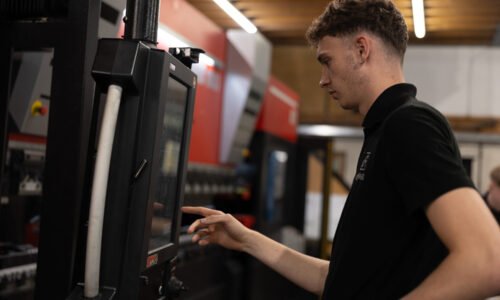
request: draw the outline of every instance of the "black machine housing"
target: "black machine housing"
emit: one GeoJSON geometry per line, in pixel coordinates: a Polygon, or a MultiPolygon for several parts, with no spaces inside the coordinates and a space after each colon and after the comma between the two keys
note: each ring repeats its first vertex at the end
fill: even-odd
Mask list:
{"type": "Polygon", "coordinates": [[[116,298],[121,299],[156,299],[166,294],[171,264],[178,250],[180,216],[188,153],[196,84],[196,75],[184,64],[167,52],[136,40],[104,39],[99,41],[98,50],[92,73],[98,84],[98,92],[105,93],[109,84],[117,84],[123,87],[123,94],[117,123],[110,168],[103,231],[100,287],[110,287],[116,290],[116,298]]]}

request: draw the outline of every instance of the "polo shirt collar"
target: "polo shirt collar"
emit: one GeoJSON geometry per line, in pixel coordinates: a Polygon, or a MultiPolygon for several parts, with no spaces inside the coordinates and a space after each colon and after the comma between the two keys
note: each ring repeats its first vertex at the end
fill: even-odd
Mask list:
{"type": "Polygon", "coordinates": [[[372,105],[368,111],[363,121],[362,125],[364,129],[369,129],[375,126],[384,121],[387,116],[393,111],[406,102],[410,98],[415,98],[417,90],[415,86],[411,84],[405,83],[401,83],[392,86],[383,91],[372,105]]]}

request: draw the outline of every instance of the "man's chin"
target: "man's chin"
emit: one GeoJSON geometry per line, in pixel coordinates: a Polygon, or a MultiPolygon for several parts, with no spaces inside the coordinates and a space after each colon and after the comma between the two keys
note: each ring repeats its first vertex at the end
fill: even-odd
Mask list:
{"type": "Polygon", "coordinates": [[[349,110],[357,113],[358,111],[359,113],[359,108],[357,106],[348,104],[347,103],[343,103],[340,101],[336,99],[335,99],[338,104],[339,104],[341,108],[345,110],[349,110]]]}

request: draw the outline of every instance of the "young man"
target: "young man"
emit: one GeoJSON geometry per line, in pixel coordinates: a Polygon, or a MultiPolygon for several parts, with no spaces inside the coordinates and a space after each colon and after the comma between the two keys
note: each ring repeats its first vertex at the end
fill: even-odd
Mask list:
{"type": "Polygon", "coordinates": [[[458,149],[452,133],[444,117],[431,107],[415,99],[417,88],[404,82],[402,65],[408,37],[407,28],[402,16],[390,1],[378,0],[334,0],[310,27],[307,34],[308,40],[316,48],[317,58],[322,66],[320,86],[327,90],[333,100],[346,109],[357,111],[363,115],[365,138],[358,164],[357,172],[336,233],[330,262],[307,256],[287,248],[254,231],[245,228],[231,216],[222,212],[199,207],[185,207],[182,211],[205,216],[190,225],[189,232],[196,232],[192,240],[202,245],[216,243],[228,248],[247,252],[302,287],[327,299],[479,299],[500,293],[500,231],[494,219],[463,169],[458,149]]]}

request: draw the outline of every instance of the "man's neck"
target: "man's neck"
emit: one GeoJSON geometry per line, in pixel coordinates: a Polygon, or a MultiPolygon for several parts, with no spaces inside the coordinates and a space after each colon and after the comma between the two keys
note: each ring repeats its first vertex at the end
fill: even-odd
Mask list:
{"type": "Polygon", "coordinates": [[[403,77],[384,81],[380,81],[378,84],[374,84],[371,89],[367,94],[367,99],[369,100],[365,103],[362,103],[359,107],[359,111],[361,115],[366,116],[367,113],[371,107],[374,103],[384,91],[392,86],[398,84],[403,83],[405,82],[403,77]]]}

